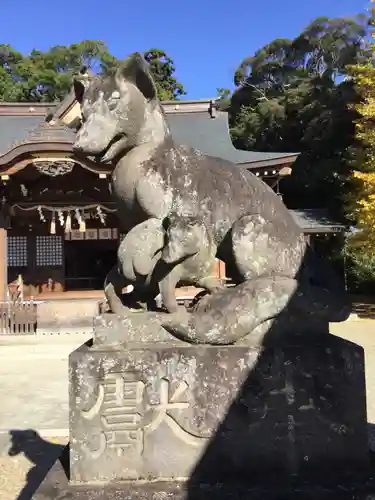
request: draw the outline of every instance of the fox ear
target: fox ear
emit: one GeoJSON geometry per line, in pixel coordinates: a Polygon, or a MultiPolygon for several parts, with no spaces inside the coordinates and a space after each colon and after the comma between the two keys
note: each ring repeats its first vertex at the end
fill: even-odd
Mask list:
{"type": "Polygon", "coordinates": [[[137,52],[131,55],[124,60],[122,62],[116,73],[116,81],[120,86],[123,80],[128,81],[134,84],[140,90],[147,100],[151,101],[157,98],[157,92],[155,84],[149,68],[148,64],[141,54],[137,52]]]}
{"type": "Polygon", "coordinates": [[[81,104],[83,99],[83,95],[84,93],[85,87],[83,83],[80,79],[76,78],[75,78],[73,82],[73,86],[75,97],[79,104],[81,104]]]}
{"type": "Polygon", "coordinates": [[[81,104],[82,102],[85,89],[88,87],[89,83],[89,77],[88,73],[82,73],[80,74],[75,76],[73,80],[73,88],[75,95],[76,100],[81,104]]]}

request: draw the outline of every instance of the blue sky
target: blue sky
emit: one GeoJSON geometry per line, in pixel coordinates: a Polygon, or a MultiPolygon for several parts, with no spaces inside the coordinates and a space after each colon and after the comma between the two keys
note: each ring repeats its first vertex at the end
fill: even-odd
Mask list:
{"type": "Polygon", "coordinates": [[[181,2],[166,0],[153,1],[149,0],[65,0],[61,2],[46,0],[1,0],[1,43],[9,43],[20,52],[28,52],[34,48],[45,50],[54,45],[65,45],[87,39],[100,39],[107,43],[112,54],[121,58],[135,51],[143,51],[153,47],[163,49],[174,59],[177,70],[176,74],[189,94],[185,98],[194,99],[215,97],[217,87],[233,87],[233,73],[242,60],[276,37],[294,38],[311,20],[318,16],[339,17],[364,12],[368,5],[367,0],[270,0],[266,1],[238,0],[234,2],[203,0],[188,0],[181,2]]]}

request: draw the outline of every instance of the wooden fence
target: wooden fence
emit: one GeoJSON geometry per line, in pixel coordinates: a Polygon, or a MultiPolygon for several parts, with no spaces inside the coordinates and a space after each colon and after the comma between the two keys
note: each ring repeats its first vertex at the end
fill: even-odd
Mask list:
{"type": "Polygon", "coordinates": [[[375,304],[363,303],[357,303],[353,304],[352,312],[356,314],[361,319],[375,319],[375,304]]]}
{"type": "Polygon", "coordinates": [[[32,335],[36,334],[37,322],[37,303],[31,301],[17,302],[10,301],[8,302],[0,302],[0,335],[32,335]]]}
{"type": "Polygon", "coordinates": [[[375,296],[355,295],[351,295],[352,307],[352,312],[357,315],[360,319],[375,319],[375,296]]]}

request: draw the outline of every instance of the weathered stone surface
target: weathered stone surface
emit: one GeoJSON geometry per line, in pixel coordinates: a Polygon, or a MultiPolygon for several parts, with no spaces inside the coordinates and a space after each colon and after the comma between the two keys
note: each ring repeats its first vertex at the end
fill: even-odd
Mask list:
{"type": "Polygon", "coordinates": [[[126,482],[102,485],[69,485],[68,481],[61,464],[57,461],[33,497],[34,500],[63,500],[67,499],[94,500],[98,499],[115,500],[183,500],[222,500],[295,500],[373,500],[375,492],[375,480],[370,476],[362,474],[357,477],[332,477],[328,472],[324,475],[305,482],[293,481],[286,482],[267,479],[262,481],[253,480],[249,485],[241,483],[196,484],[175,481],[167,482],[126,482]]]}
{"type": "Polygon", "coordinates": [[[82,347],[70,355],[71,480],[75,483],[85,483],[127,480],[166,480],[189,479],[197,484],[247,480],[253,476],[304,474],[319,470],[342,470],[367,467],[368,462],[363,352],[358,346],[328,335],[324,341],[267,346],[262,349],[243,346],[225,347],[135,343],[127,349],[82,347]]]}
{"type": "Polygon", "coordinates": [[[70,331],[76,328],[84,328],[91,329],[93,324],[93,319],[99,312],[99,301],[96,299],[74,299],[68,300],[64,300],[40,302],[37,309],[37,334],[65,333],[66,331],[70,331]]]}
{"type": "Polygon", "coordinates": [[[127,315],[105,314],[98,316],[94,319],[94,343],[96,347],[101,348],[101,346],[124,346],[135,343],[152,343],[167,342],[177,344],[183,344],[185,343],[175,338],[161,326],[158,322],[154,321],[152,316],[141,311],[127,315]]]}

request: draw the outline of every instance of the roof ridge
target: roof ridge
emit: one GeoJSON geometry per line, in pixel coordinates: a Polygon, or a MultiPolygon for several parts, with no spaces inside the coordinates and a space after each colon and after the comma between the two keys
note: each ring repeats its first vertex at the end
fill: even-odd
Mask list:
{"type": "Polygon", "coordinates": [[[52,122],[43,120],[29,131],[25,137],[12,143],[4,154],[8,153],[18,147],[26,144],[51,142],[64,143],[71,143],[74,133],[72,130],[60,121],[52,122]],[[53,131],[58,132],[57,136],[53,136],[53,131]],[[48,133],[52,131],[52,134],[48,133]]]}

